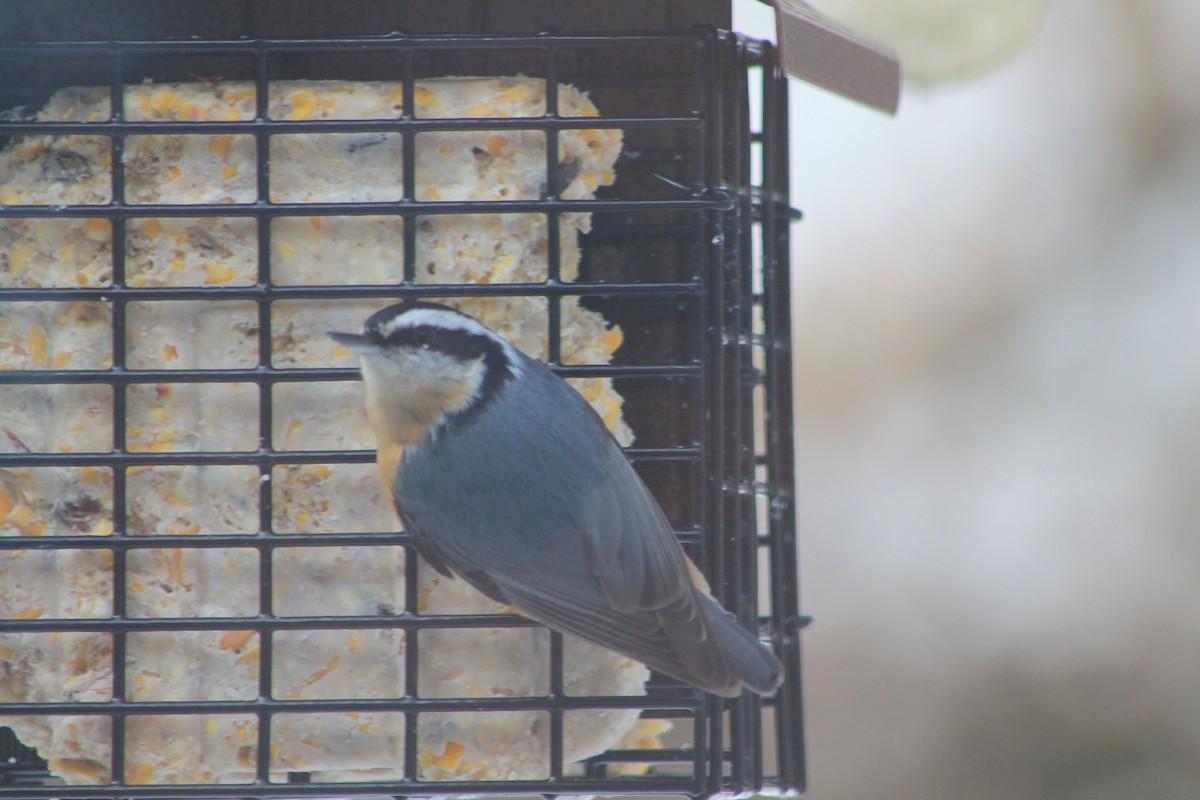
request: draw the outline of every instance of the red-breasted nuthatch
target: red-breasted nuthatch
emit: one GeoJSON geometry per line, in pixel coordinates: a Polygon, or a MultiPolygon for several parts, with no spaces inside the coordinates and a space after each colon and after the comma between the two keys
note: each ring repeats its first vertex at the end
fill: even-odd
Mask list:
{"type": "Polygon", "coordinates": [[[590,404],[564,381],[469,316],[438,304],[407,301],[372,314],[359,334],[331,333],[331,337],[360,355],[368,415],[377,437],[377,460],[381,478],[418,553],[444,576],[458,575],[486,595],[549,627],[621,653],[675,678],[718,695],[736,696],[744,686],[763,694],[773,693],[783,679],[780,661],[711,597],[702,576],[685,554],[662,511],[590,404]]]}

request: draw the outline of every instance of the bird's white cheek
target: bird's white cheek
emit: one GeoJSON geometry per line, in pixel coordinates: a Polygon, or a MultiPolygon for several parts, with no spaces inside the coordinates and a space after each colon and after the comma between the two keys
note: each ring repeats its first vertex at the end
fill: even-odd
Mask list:
{"type": "Polygon", "coordinates": [[[367,413],[376,434],[378,446],[391,445],[410,446],[419,444],[443,421],[447,414],[471,402],[479,379],[456,363],[439,364],[434,356],[423,354],[406,357],[400,364],[390,360],[363,360],[362,372],[366,391],[367,413]]]}

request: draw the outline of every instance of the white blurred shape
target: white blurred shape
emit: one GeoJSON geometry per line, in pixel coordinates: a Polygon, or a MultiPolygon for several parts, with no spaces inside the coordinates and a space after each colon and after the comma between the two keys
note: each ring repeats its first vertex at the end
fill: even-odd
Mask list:
{"type": "Polygon", "coordinates": [[[813,4],[854,30],[891,45],[901,55],[906,81],[918,85],[930,85],[979,77],[1007,61],[1031,42],[1042,26],[1050,0],[818,0],[813,4]]]}

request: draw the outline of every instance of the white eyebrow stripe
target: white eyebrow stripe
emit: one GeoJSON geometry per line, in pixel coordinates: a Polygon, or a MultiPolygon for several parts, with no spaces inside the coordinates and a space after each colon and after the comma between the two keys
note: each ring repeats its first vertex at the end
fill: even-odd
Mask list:
{"type": "Polygon", "coordinates": [[[386,337],[398,329],[427,326],[451,330],[459,330],[498,339],[495,334],[472,318],[454,312],[437,309],[420,308],[408,311],[393,318],[378,330],[379,334],[386,337]]]}
{"type": "Polygon", "coordinates": [[[473,318],[456,312],[441,309],[419,308],[410,310],[391,319],[384,325],[377,329],[378,334],[385,338],[400,329],[426,326],[451,330],[457,330],[486,337],[500,344],[508,362],[509,372],[515,377],[519,377],[522,373],[520,362],[515,349],[509,342],[473,318]]]}

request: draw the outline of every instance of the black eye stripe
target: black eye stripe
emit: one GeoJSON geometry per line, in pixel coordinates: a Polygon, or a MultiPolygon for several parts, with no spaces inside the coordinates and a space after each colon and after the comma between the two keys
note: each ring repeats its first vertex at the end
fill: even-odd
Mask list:
{"type": "Polygon", "coordinates": [[[432,325],[417,325],[397,328],[390,332],[383,343],[390,347],[419,347],[431,349],[464,360],[474,360],[484,356],[493,350],[499,349],[498,343],[484,335],[458,329],[450,329],[432,325]]]}

